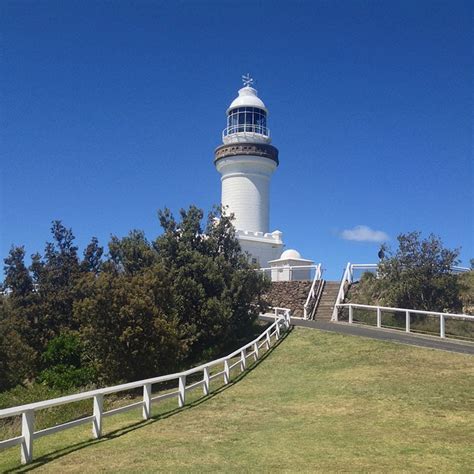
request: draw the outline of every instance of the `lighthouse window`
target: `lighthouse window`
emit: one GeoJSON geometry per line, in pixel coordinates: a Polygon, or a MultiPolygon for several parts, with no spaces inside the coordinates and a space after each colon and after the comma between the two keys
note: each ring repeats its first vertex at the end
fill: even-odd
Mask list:
{"type": "Polygon", "coordinates": [[[266,113],[264,110],[252,107],[240,107],[230,111],[228,118],[228,133],[245,132],[245,131],[265,134],[267,133],[266,124],[266,113]]]}

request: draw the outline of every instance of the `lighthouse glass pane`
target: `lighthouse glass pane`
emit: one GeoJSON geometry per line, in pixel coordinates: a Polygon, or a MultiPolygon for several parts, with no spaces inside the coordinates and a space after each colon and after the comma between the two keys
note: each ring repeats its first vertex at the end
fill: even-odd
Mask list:
{"type": "Polygon", "coordinates": [[[240,107],[230,111],[227,122],[227,128],[228,126],[227,134],[242,132],[254,132],[263,134],[267,134],[266,125],[266,112],[258,108],[252,107],[240,107]]]}

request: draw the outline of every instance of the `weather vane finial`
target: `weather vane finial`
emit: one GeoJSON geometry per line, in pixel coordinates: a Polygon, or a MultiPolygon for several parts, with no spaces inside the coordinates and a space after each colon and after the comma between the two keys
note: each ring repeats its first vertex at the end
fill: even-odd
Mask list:
{"type": "Polygon", "coordinates": [[[253,77],[252,79],[249,73],[245,74],[247,75],[242,75],[242,80],[245,87],[250,87],[253,85],[254,81],[253,77]]]}

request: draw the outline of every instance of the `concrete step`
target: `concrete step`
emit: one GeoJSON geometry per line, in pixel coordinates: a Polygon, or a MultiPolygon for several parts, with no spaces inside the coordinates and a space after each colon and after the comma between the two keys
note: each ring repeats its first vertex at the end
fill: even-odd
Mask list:
{"type": "Polygon", "coordinates": [[[331,281],[325,283],[317,309],[315,314],[314,319],[318,321],[328,321],[331,319],[334,307],[335,302],[339,291],[340,282],[331,281]]]}

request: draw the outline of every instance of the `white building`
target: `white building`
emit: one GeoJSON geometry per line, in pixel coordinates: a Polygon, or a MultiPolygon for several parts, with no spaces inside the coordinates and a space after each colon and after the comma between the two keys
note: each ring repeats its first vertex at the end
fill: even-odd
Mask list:
{"type": "Polygon", "coordinates": [[[237,237],[243,250],[249,253],[253,262],[264,268],[271,266],[272,280],[304,280],[310,277],[311,260],[303,259],[296,250],[288,250],[282,254],[283,247],[282,232],[275,230],[270,233],[270,208],[269,197],[271,176],[279,165],[278,149],[271,144],[270,131],[267,126],[268,111],[263,101],[258,97],[257,92],[252,86],[253,80],[248,75],[243,78],[245,86],[238,91],[238,96],[232,102],[227,110],[227,125],[222,134],[223,144],[216,149],[214,162],[217,170],[221,175],[222,188],[221,203],[226,214],[233,214],[237,237]]]}
{"type": "Polygon", "coordinates": [[[222,134],[223,144],[216,149],[214,162],[217,170],[221,175],[222,189],[221,203],[226,213],[234,215],[234,224],[241,247],[251,255],[253,261],[263,267],[268,267],[268,262],[276,259],[281,255],[283,247],[282,233],[277,230],[270,232],[269,219],[270,215],[269,196],[271,176],[279,164],[277,148],[271,145],[270,131],[267,127],[268,110],[262,100],[257,96],[257,92],[251,85],[253,81],[247,76],[244,80],[244,87],[238,91],[238,97],[234,99],[227,110],[227,125],[222,134]]]}
{"type": "Polygon", "coordinates": [[[271,268],[271,277],[272,281],[284,281],[307,280],[311,279],[311,270],[314,265],[314,261],[302,258],[300,253],[296,250],[292,249],[288,249],[281,254],[280,258],[268,262],[271,268]]]}

